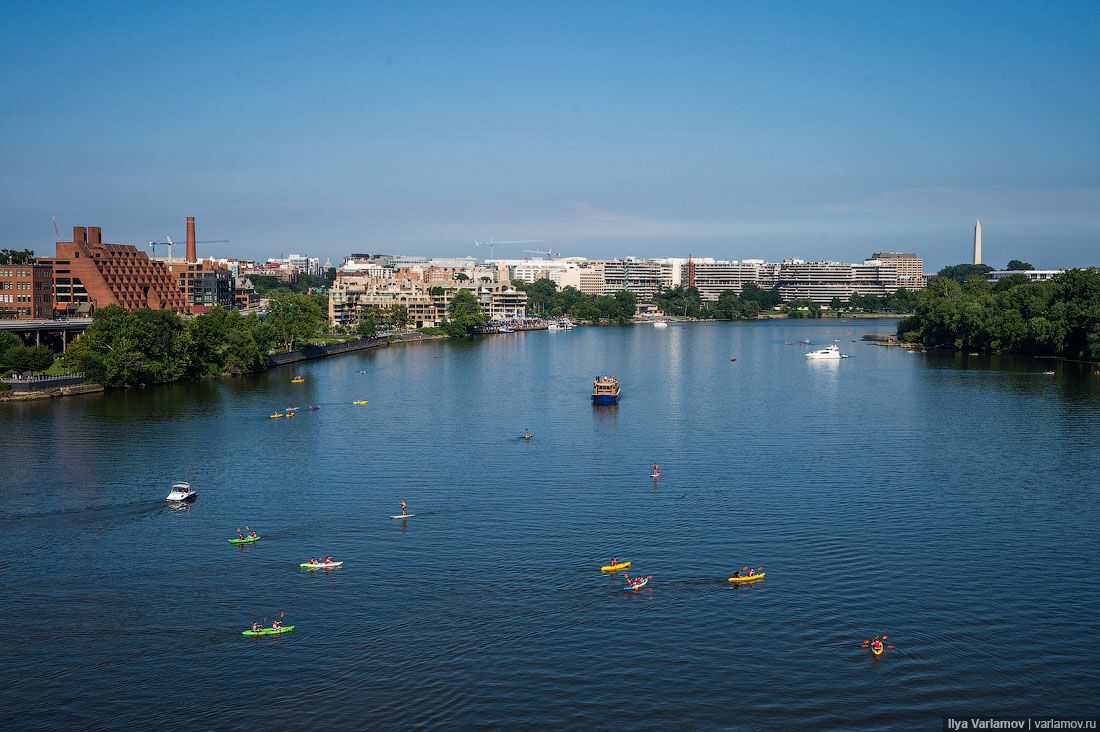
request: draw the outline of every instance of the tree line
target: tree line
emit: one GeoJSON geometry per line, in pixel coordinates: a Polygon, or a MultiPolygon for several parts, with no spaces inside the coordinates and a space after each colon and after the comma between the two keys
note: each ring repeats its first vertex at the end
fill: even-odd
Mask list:
{"type": "Polygon", "coordinates": [[[84,334],[69,346],[61,361],[66,367],[86,373],[88,381],[114,387],[138,384],[155,384],[227,374],[239,374],[266,369],[268,354],[276,350],[292,350],[301,343],[324,332],[327,326],[326,316],[317,299],[303,294],[279,294],[270,300],[266,316],[242,315],[239,311],[214,308],[208,313],[189,319],[169,311],[148,309],[131,311],[113,305],[98,309],[84,334]]]}
{"type": "MultiPolygon", "coordinates": [[[[1100,269],[1071,269],[1048,281],[1032,282],[1023,275],[1011,275],[991,285],[984,274],[970,274],[961,283],[955,275],[961,270],[946,267],[918,296],[913,315],[899,322],[898,335],[907,341],[971,351],[993,351],[1042,356],[1060,356],[1073,359],[1100,360],[1100,269]]],[[[983,265],[956,265],[961,268],[983,265]]]]}
{"type": "Polygon", "coordinates": [[[634,293],[624,290],[611,295],[594,295],[583,293],[569,285],[559,291],[556,283],[548,279],[539,279],[532,283],[513,279],[512,285],[528,294],[527,311],[548,318],[567,317],[577,321],[597,324],[604,322],[627,323],[634,317],[637,307],[637,297],[634,293]]]}

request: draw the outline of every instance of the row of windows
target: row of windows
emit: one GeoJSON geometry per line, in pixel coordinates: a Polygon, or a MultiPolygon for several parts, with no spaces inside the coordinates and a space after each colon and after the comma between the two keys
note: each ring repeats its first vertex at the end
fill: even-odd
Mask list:
{"type": "MultiPolygon", "coordinates": [[[[0,290],[22,290],[26,291],[32,289],[30,282],[0,282],[0,290]]],[[[42,289],[41,285],[38,289],[42,289]]]]}

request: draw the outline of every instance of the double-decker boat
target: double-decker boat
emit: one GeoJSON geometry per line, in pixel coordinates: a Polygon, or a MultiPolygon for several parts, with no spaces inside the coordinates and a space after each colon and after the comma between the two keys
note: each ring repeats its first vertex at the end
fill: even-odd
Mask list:
{"type": "Polygon", "coordinates": [[[616,404],[620,395],[620,389],[617,377],[611,376],[600,376],[595,379],[593,388],[592,397],[593,402],[598,405],[609,405],[616,404]]]}

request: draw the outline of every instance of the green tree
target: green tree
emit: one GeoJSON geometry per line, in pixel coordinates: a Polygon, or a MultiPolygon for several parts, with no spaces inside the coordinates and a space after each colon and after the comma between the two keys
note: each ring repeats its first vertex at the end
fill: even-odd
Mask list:
{"type": "Polygon", "coordinates": [[[834,311],[841,311],[844,307],[844,302],[839,297],[835,296],[830,300],[830,309],[834,311]]]}
{"type": "Polygon", "coordinates": [[[1016,259],[1011,259],[1006,266],[1006,270],[1013,271],[1029,271],[1034,270],[1034,267],[1029,263],[1016,259]]]}
{"type": "Polygon", "coordinates": [[[485,325],[489,318],[481,313],[477,298],[470,290],[458,289],[452,297],[448,309],[448,318],[442,326],[449,336],[454,337],[469,335],[476,327],[485,325]]]}
{"type": "Polygon", "coordinates": [[[208,313],[199,316],[188,322],[193,346],[192,375],[209,376],[224,374],[237,374],[261,370],[267,365],[266,342],[256,338],[260,322],[255,316],[244,317],[237,311],[215,307],[208,313]]]}
{"type": "Polygon", "coordinates": [[[19,250],[18,249],[0,249],[0,264],[24,264],[34,261],[34,250],[26,249],[19,250]]]}
{"type": "Polygon", "coordinates": [[[17,372],[32,371],[42,371],[47,369],[54,363],[54,354],[47,346],[26,346],[20,345],[9,349],[3,354],[8,368],[17,372]]]}
{"type": "Polygon", "coordinates": [[[15,348],[24,346],[22,340],[12,333],[5,331],[0,331],[0,373],[11,369],[10,362],[7,355],[8,351],[15,348]]]}
{"type": "Polygon", "coordinates": [[[373,337],[378,333],[378,325],[376,319],[372,316],[368,316],[360,320],[356,327],[356,333],[362,337],[368,338],[373,337]]]}
{"type": "Polygon", "coordinates": [[[455,281],[463,282],[467,281],[471,278],[464,272],[457,272],[454,276],[455,281]]]}
{"type": "Polygon", "coordinates": [[[993,267],[983,264],[965,264],[965,263],[946,267],[942,269],[937,273],[937,277],[950,279],[960,283],[964,283],[969,279],[975,276],[979,276],[983,277],[989,272],[994,271],[993,267]]]}
{"type": "Polygon", "coordinates": [[[295,345],[321,333],[327,322],[325,314],[317,300],[307,295],[293,293],[274,297],[269,300],[267,313],[265,320],[278,342],[284,345],[287,351],[294,350],[295,345]]]}

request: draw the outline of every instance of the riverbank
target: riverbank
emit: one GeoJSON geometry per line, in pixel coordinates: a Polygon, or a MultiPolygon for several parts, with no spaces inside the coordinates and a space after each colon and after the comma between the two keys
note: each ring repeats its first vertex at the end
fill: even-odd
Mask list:
{"type": "Polygon", "coordinates": [[[105,392],[105,386],[98,384],[85,384],[74,385],[29,391],[0,391],[0,401],[17,402],[87,394],[105,392]]]}

